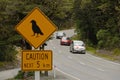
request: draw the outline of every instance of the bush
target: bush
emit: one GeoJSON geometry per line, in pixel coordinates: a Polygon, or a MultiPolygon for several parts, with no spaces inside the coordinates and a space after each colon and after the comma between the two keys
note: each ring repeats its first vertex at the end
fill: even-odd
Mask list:
{"type": "Polygon", "coordinates": [[[103,49],[104,48],[109,50],[112,49],[116,48],[120,48],[120,43],[119,45],[120,41],[120,38],[114,34],[110,33],[108,30],[104,30],[102,29],[98,31],[96,37],[97,35],[98,43],[98,48],[103,49]]]}
{"type": "Polygon", "coordinates": [[[24,79],[24,73],[26,73],[20,70],[16,76],[15,75],[15,79],[24,79]]]}
{"type": "Polygon", "coordinates": [[[0,55],[0,61],[11,61],[11,62],[15,60],[16,58],[17,50],[16,52],[14,48],[13,47],[13,46],[8,45],[6,46],[0,47],[0,53],[1,57],[0,55]]]}
{"type": "Polygon", "coordinates": [[[15,79],[22,79],[32,76],[34,76],[34,72],[32,71],[29,72],[21,71],[21,69],[15,77],[15,79]]]}

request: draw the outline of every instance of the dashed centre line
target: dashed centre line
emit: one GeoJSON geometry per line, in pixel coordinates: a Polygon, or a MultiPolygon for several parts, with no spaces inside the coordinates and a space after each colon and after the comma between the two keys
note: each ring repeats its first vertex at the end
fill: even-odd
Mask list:
{"type": "Polygon", "coordinates": [[[72,57],[70,56],[67,57],[70,59],[72,59],[72,57]]]}
{"type": "Polygon", "coordinates": [[[82,62],[78,62],[81,63],[79,64],[86,65],[86,64],[82,62]]]}

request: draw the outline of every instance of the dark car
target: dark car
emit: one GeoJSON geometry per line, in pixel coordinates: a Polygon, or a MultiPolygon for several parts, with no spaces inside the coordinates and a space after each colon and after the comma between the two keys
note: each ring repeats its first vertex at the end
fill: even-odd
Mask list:
{"type": "Polygon", "coordinates": [[[67,35],[63,32],[57,32],[56,35],[56,39],[60,39],[64,36],[65,36],[67,35]]]}
{"type": "Polygon", "coordinates": [[[63,45],[68,45],[68,47],[71,43],[71,39],[68,37],[62,37],[60,40],[60,44],[63,45]]]}

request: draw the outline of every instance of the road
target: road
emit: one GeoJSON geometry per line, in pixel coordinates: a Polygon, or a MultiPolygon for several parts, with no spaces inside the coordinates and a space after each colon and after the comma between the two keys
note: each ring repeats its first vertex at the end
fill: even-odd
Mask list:
{"type": "MultiPolygon", "coordinates": [[[[53,61],[55,67],[57,68],[61,71],[69,75],[74,77],[75,79],[76,80],[120,80],[120,64],[105,60],[101,58],[97,57],[96,57],[92,55],[87,52],[86,54],[74,54],[70,52],[69,51],[69,46],[62,46],[60,45],[60,41],[61,40],[53,38],[55,39],[49,41],[47,46],[46,49],[54,51],[53,52],[53,59],[54,63],[53,61]]],[[[66,30],[68,31],[63,31],[68,35],[66,36],[70,36],[74,34],[74,31],[72,30],[66,30]]]]}
{"type": "Polygon", "coordinates": [[[15,68],[17,69],[13,69],[2,71],[0,73],[0,80],[5,80],[9,78],[13,78],[16,74],[17,76],[17,74],[20,69],[21,68],[15,68]]]}
{"type": "MultiPolygon", "coordinates": [[[[120,64],[116,63],[106,60],[102,59],[103,58],[96,57],[92,55],[87,52],[86,54],[74,54],[70,52],[69,51],[69,46],[62,46],[60,45],[60,41],[61,40],[53,38],[55,39],[51,40],[50,40],[46,43],[49,45],[44,48],[47,50],[52,50],[53,52],[53,65],[57,67],[54,67],[59,71],[71,77],[75,80],[120,80],[120,64]]],[[[4,80],[10,78],[12,78],[15,74],[16,76],[17,72],[21,69],[19,68],[17,69],[15,69],[3,71],[0,72],[0,80],[4,80]]],[[[65,32],[69,37],[73,35],[74,33],[74,31],[72,30],[65,30],[65,32]]]]}

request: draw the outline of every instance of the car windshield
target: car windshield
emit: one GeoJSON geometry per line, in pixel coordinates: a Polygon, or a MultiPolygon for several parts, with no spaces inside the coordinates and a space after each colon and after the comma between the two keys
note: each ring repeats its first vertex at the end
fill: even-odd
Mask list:
{"type": "Polygon", "coordinates": [[[63,35],[65,34],[61,32],[59,33],[57,34],[59,35],[63,35]]]}
{"type": "Polygon", "coordinates": [[[62,40],[69,40],[69,38],[67,37],[63,37],[62,40]]]}
{"type": "Polygon", "coordinates": [[[74,45],[77,46],[82,46],[83,44],[83,42],[79,41],[81,42],[74,42],[74,45]]]}

